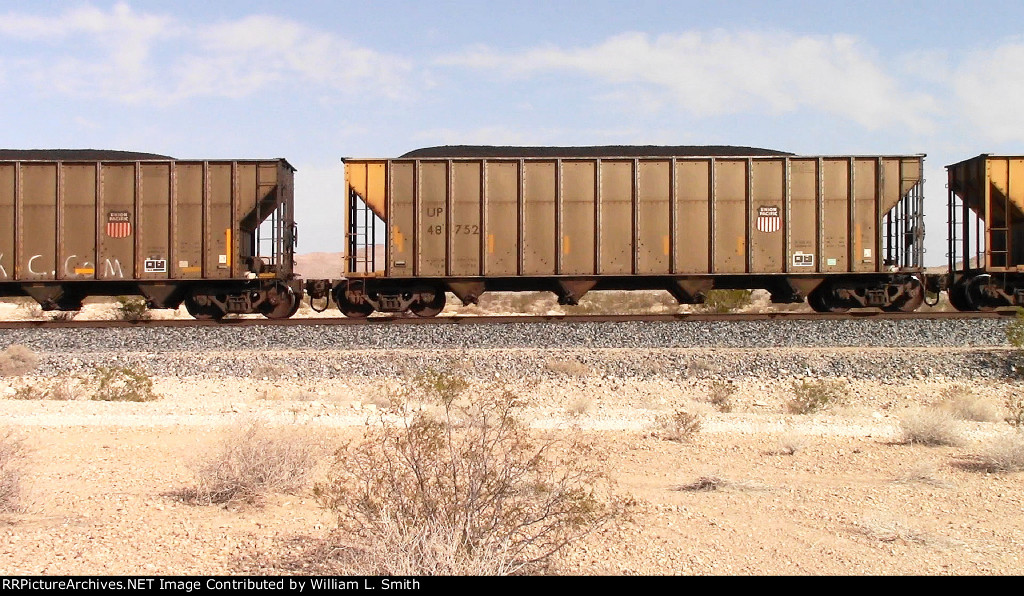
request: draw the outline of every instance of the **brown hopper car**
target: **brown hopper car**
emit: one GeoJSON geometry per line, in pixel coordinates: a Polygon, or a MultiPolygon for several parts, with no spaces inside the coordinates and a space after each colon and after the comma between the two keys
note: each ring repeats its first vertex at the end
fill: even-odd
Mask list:
{"type": "Polygon", "coordinates": [[[185,161],[147,154],[92,151],[1,151],[0,156],[0,296],[32,296],[46,309],[77,310],[87,296],[143,295],[151,307],[175,308],[183,302],[196,318],[219,318],[228,313],[260,313],[276,319],[293,315],[301,300],[301,284],[293,275],[293,169],[284,159],[185,161]]]}
{"type": "Polygon", "coordinates": [[[883,156],[796,156],[773,151],[731,147],[594,147],[572,148],[447,147],[423,150],[395,159],[346,159],[347,275],[339,282],[310,281],[306,289],[316,298],[330,295],[347,316],[364,316],[375,310],[433,316],[443,308],[446,290],[471,304],[485,291],[549,290],[556,293],[562,303],[575,304],[587,291],[611,289],[666,289],[682,303],[699,303],[712,288],[767,289],[775,302],[807,301],[819,312],[873,306],[889,310],[913,310],[923,302],[923,155],[883,156]],[[387,253],[382,264],[374,256],[380,229],[387,253]]]}
{"type": "Polygon", "coordinates": [[[985,310],[1005,306],[1024,306],[1024,156],[982,155],[947,166],[948,184],[948,258],[949,274],[946,279],[951,303],[960,310],[985,310]]]}

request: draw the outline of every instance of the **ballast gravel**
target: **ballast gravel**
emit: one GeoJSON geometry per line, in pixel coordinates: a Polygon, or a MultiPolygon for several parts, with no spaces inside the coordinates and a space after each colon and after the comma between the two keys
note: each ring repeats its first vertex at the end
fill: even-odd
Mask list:
{"type": "Polygon", "coordinates": [[[860,347],[956,347],[1006,346],[1006,319],[961,319],[957,320],[852,320],[711,322],[705,321],[588,323],[537,323],[410,325],[375,324],[334,326],[328,325],[303,326],[207,327],[182,328],[154,327],[108,329],[33,329],[0,331],[0,347],[18,342],[40,351],[72,352],[121,350],[159,352],[238,350],[439,349],[564,348],[697,348],[860,347]]]}

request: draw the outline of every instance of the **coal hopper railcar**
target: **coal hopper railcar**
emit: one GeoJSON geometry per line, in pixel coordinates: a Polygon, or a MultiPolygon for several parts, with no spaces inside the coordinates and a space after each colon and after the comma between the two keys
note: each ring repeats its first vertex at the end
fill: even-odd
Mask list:
{"type": "Polygon", "coordinates": [[[378,311],[434,316],[444,307],[446,291],[471,304],[487,291],[552,291],[564,304],[574,304],[590,290],[667,289],[680,303],[700,303],[713,288],[766,289],[776,303],[806,301],[818,312],[864,307],[912,311],[924,301],[923,248],[923,155],[802,156],[742,147],[431,147],[391,159],[345,159],[346,273],[342,280],[308,282],[307,291],[314,297],[331,297],[345,315],[359,317],[378,311]],[[386,249],[380,257],[374,247],[381,242],[386,249]]]}
{"type": "Polygon", "coordinates": [[[293,168],[284,160],[177,160],[164,156],[118,152],[56,151],[0,151],[0,296],[32,296],[44,309],[77,310],[89,296],[143,295],[151,307],[174,308],[183,303],[196,318],[219,318],[229,313],[261,313],[274,319],[292,315],[300,304],[302,288],[293,271],[293,168]]]}

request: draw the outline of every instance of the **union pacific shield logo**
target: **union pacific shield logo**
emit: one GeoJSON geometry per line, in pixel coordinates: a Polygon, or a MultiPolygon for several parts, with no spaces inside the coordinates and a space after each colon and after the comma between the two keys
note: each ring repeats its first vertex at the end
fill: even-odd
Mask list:
{"type": "Polygon", "coordinates": [[[124,238],[130,236],[132,232],[132,226],[130,220],[130,212],[126,211],[112,211],[108,213],[108,218],[106,226],[106,234],[112,238],[124,238]]]}
{"type": "Polygon", "coordinates": [[[780,230],[781,219],[779,213],[779,207],[775,206],[762,206],[758,208],[758,216],[756,222],[756,226],[757,230],[767,233],[776,232],[780,230]]]}

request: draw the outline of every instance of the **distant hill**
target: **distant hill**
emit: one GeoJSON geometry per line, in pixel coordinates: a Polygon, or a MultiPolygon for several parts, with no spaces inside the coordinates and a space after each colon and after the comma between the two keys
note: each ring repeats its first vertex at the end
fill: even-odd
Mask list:
{"type": "MultiPolygon", "coordinates": [[[[304,279],[338,279],[344,276],[345,266],[342,252],[314,252],[316,253],[295,254],[295,272],[304,279]]],[[[376,270],[383,271],[385,264],[385,245],[376,245],[375,260],[376,270]]]]}
{"type": "Polygon", "coordinates": [[[295,272],[304,279],[335,279],[343,277],[344,265],[341,252],[317,252],[317,253],[295,254],[295,272]]]}

